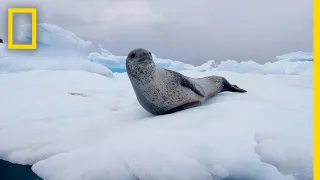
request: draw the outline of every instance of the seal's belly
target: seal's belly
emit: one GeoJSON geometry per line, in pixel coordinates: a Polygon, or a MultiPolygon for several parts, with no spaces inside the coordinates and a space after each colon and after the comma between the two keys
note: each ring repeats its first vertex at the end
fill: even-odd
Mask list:
{"type": "Polygon", "coordinates": [[[164,83],[160,86],[155,84],[148,87],[148,91],[144,92],[137,93],[137,95],[139,102],[145,109],[154,114],[161,114],[167,112],[176,108],[188,108],[183,106],[193,106],[196,104],[200,104],[204,99],[195,93],[190,89],[187,88],[170,82],[166,83],[162,82],[164,83]]]}

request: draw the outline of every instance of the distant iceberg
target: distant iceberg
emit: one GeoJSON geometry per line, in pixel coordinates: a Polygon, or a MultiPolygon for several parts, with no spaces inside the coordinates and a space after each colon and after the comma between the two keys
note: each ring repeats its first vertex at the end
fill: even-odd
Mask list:
{"type": "Polygon", "coordinates": [[[279,61],[289,61],[293,62],[302,61],[313,61],[313,54],[314,53],[310,52],[296,51],[298,52],[293,52],[285,54],[278,56],[276,56],[276,59],[279,61]]]}
{"type": "MultiPolygon", "coordinates": [[[[125,64],[126,60],[126,56],[118,56],[114,55],[110,52],[104,49],[100,46],[100,49],[101,53],[96,52],[92,53],[91,52],[88,56],[89,61],[101,64],[109,68],[111,71],[121,73],[126,72],[126,68],[125,64]]],[[[216,67],[216,64],[213,59],[204,64],[200,66],[194,66],[190,64],[186,64],[182,62],[178,61],[174,61],[170,59],[165,59],[157,58],[155,54],[152,54],[155,63],[157,67],[162,68],[164,68],[177,71],[188,70],[197,70],[202,71],[211,70],[211,69],[216,67]]]]}
{"type": "MultiPolygon", "coordinates": [[[[21,69],[44,69],[50,69],[51,67],[55,69],[96,69],[94,67],[99,67],[99,70],[93,72],[97,72],[106,71],[102,74],[118,73],[122,73],[126,72],[126,68],[125,64],[126,60],[126,55],[122,56],[113,55],[112,53],[101,46],[95,47],[92,42],[86,41],[81,39],[77,35],[58,26],[44,23],[42,23],[37,25],[37,50],[33,51],[8,51],[4,48],[0,49],[0,57],[10,57],[13,62],[15,57],[21,60],[22,59],[26,59],[22,63],[27,68],[21,68],[20,63],[10,62],[10,66],[9,66],[7,61],[2,60],[0,72],[10,72],[13,68],[15,72],[21,69]],[[75,67],[64,67],[57,64],[61,62],[66,65],[75,67]],[[44,62],[48,62],[49,66],[45,66],[44,62]],[[5,69],[6,67],[10,67],[10,71],[5,69]],[[104,66],[104,70],[103,69],[99,66],[104,66]],[[38,65],[37,63],[41,63],[43,65],[38,65]],[[86,66],[90,66],[90,68],[85,68],[86,66]],[[82,64],[78,66],[76,63],[82,64]],[[30,65],[27,61],[30,60],[30,65]],[[55,63],[51,61],[57,61],[55,63]],[[68,63],[65,61],[71,61],[68,63]]],[[[253,61],[245,61],[239,62],[232,60],[228,60],[217,63],[213,60],[211,60],[199,66],[196,66],[178,61],[167,59],[158,58],[154,53],[152,55],[157,67],[178,71],[193,70],[204,72],[213,70],[226,71],[230,71],[240,73],[280,74],[299,75],[313,75],[313,53],[299,51],[286,54],[280,56],[276,56],[277,61],[272,63],[259,64],[253,61]]],[[[19,35],[19,40],[29,43],[31,42],[31,25],[22,25],[22,30],[19,35]]]]}
{"type": "MultiPolygon", "coordinates": [[[[253,61],[246,61],[238,62],[234,60],[228,60],[217,63],[213,60],[209,60],[209,61],[199,66],[194,66],[190,64],[186,64],[182,62],[176,61],[169,59],[162,59],[155,56],[155,54],[152,54],[155,63],[157,67],[162,68],[178,71],[191,70],[195,70],[203,72],[212,70],[229,71],[240,73],[251,73],[270,74],[307,75],[311,75],[313,72],[313,57],[312,53],[306,52],[295,52],[275,57],[279,60],[275,62],[268,62],[264,64],[259,64],[253,61]]],[[[117,56],[106,50],[104,50],[100,45],[100,53],[96,52],[89,54],[88,59],[93,62],[101,64],[109,68],[111,71],[121,73],[126,72],[125,61],[126,63],[126,56],[117,56]]]]}
{"type": "Polygon", "coordinates": [[[228,61],[223,61],[214,69],[222,71],[228,71],[235,72],[243,74],[244,73],[270,74],[277,74],[298,75],[312,75],[313,73],[313,62],[311,61],[297,61],[293,62],[289,61],[279,61],[271,63],[272,62],[268,62],[264,64],[259,64],[253,61],[242,62],[238,62],[233,60],[226,60],[228,61]]]}
{"type": "MultiPolygon", "coordinates": [[[[228,60],[217,63],[213,60],[209,60],[209,61],[199,66],[195,66],[178,61],[174,61],[170,59],[161,59],[156,57],[155,54],[152,54],[155,63],[157,67],[162,68],[178,71],[191,70],[195,70],[203,72],[212,70],[229,71],[240,73],[247,73],[270,74],[277,74],[300,75],[313,75],[313,61],[303,61],[304,57],[301,58],[300,61],[291,61],[287,60],[277,61],[272,63],[270,62],[263,64],[259,64],[253,61],[246,61],[238,62],[234,60],[228,60]]],[[[90,53],[88,57],[89,60],[96,63],[101,64],[109,68],[112,72],[116,72],[121,73],[126,72],[125,61],[126,63],[126,56],[116,56],[111,54],[105,55],[96,52],[94,53],[90,53]]],[[[298,57],[295,58],[298,59],[298,57]]]]}
{"type": "Polygon", "coordinates": [[[211,70],[215,68],[217,68],[218,64],[213,60],[209,60],[209,61],[201,65],[196,67],[196,69],[202,72],[204,71],[211,70]]]}

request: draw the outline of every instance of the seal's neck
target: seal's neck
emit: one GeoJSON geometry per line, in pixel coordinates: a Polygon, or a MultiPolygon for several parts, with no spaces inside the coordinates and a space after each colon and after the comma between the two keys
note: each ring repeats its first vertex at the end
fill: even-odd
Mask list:
{"type": "Polygon", "coordinates": [[[137,63],[129,65],[129,67],[127,68],[127,72],[129,75],[131,81],[132,79],[136,83],[140,85],[145,85],[154,82],[154,81],[156,74],[156,67],[154,62],[149,62],[151,63],[137,63]]]}

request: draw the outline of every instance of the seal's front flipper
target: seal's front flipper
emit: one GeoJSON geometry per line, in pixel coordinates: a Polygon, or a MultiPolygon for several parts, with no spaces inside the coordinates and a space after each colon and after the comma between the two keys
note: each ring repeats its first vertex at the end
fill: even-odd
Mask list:
{"type": "Polygon", "coordinates": [[[166,71],[173,74],[179,82],[181,86],[182,86],[186,87],[190,89],[200,96],[202,97],[206,97],[205,91],[204,91],[202,87],[190,78],[187,77],[177,72],[171,70],[165,69],[164,70],[166,71]]]}
{"type": "Polygon", "coordinates": [[[243,93],[247,92],[247,91],[243,89],[238,87],[237,85],[233,85],[228,82],[224,77],[223,79],[223,91],[238,92],[243,93]]]}
{"type": "Polygon", "coordinates": [[[179,77],[181,78],[181,85],[191,89],[192,90],[197,94],[200,96],[204,97],[206,96],[204,91],[200,85],[199,85],[195,82],[190,79],[186,79],[188,78],[184,76],[179,77]]]}

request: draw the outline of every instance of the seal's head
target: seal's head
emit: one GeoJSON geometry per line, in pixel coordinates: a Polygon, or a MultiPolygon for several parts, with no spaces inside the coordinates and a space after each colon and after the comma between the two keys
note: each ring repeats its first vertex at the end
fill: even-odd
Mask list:
{"type": "Polygon", "coordinates": [[[153,62],[152,56],[151,52],[150,52],[147,50],[140,48],[132,50],[129,54],[128,53],[127,60],[125,61],[132,63],[149,63],[153,62]]]}
{"type": "Polygon", "coordinates": [[[153,62],[152,53],[147,50],[140,48],[139,48],[131,51],[128,55],[126,61],[126,68],[129,75],[135,76],[142,73],[142,74],[146,73],[147,74],[152,73],[155,69],[155,63],[153,62]]]}

